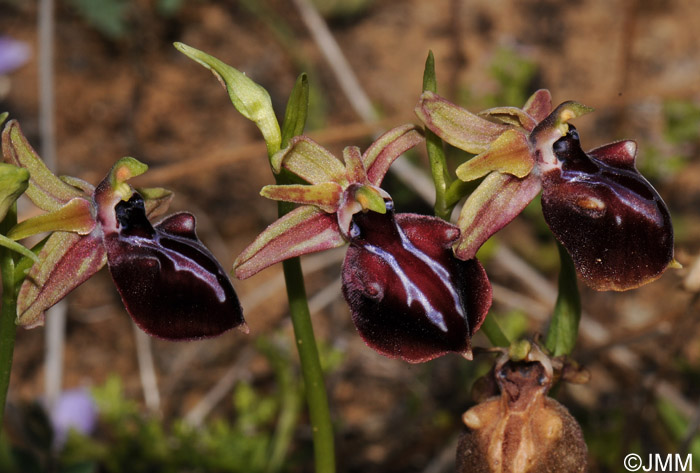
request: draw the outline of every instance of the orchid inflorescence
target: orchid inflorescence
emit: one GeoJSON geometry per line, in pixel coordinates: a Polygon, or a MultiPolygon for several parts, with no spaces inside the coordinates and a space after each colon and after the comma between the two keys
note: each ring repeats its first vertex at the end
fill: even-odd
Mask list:
{"type": "MultiPolygon", "coordinates": [[[[549,92],[539,89],[522,108],[498,107],[474,115],[430,91],[423,92],[415,111],[425,127],[450,144],[476,155],[455,170],[461,181],[483,180],[465,201],[456,225],[433,216],[396,213],[391,196],[379,186],[395,158],[423,141],[423,129],[414,125],[402,125],[383,134],[362,153],[354,146],[345,147],[342,161],[305,135],[293,136],[284,148],[271,153],[272,172],[295,175],[297,183],[265,186],[260,195],[299,205],[267,228],[234,261],[234,276],[243,279],[285,259],[350,244],[342,269],[343,292],[357,329],[368,345],[382,354],[420,363],[452,351],[471,357],[471,338],[483,322],[491,303],[491,285],[475,254],[484,242],[518,215],[541,190],[543,214],[554,235],[571,255],[579,276],[595,290],[627,290],[658,278],[673,261],[673,236],[669,213],[661,197],[634,167],[636,144],[626,140],[583,152],[577,130],[568,122],[591,109],[574,102],[565,102],[553,109],[549,92]]],[[[195,235],[193,215],[182,212],[152,226],[147,217],[163,212],[173,194],[163,189],[134,190],[126,181],[146,170],[146,166],[132,158],[120,159],[97,188],[77,178],[59,178],[50,173],[30,146],[15,121],[9,121],[2,136],[5,160],[30,172],[27,196],[46,213],[20,223],[7,234],[12,241],[48,230],[54,231],[43,244],[19,291],[18,323],[28,327],[43,324],[43,312],[107,263],[126,308],[139,326],[152,335],[173,340],[215,336],[234,326],[247,331],[238,299],[225,272],[195,235]]],[[[261,117],[252,120],[274,122],[256,102],[263,91],[247,83],[242,102],[261,117]]]]}
{"type": "MultiPolygon", "coordinates": [[[[487,240],[516,217],[541,191],[543,215],[553,235],[570,256],[577,274],[592,289],[623,291],[654,281],[673,263],[673,232],[669,212],[659,194],[635,167],[636,143],[623,140],[584,152],[572,120],[592,110],[576,102],[565,102],[554,108],[548,90],[537,90],[522,108],[498,106],[475,115],[426,88],[414,109],[423,126],[404,124],[382,134],[363,152],[356,146],[345,147],[341,160],[303,133],[309,84],[298,80],[281,128],[273,112],[268,92],[244,75],[211,56],[179,43],[176,48],[212,71],[227,89],[235,108],[261,128],[276,184],[263,187],[261,196],[296,206],[266,228],[237,258],[232,271],[238,279],[249,278],[273,264],[306,254],[349,245],[342,267],[342,290],[354,323],[365,343],[382,355],[418,364],[454,351],[471,360],[473,335],[484,325],[492,300],[492,288],[476,253],[487,240]],[[458,180],[479,183],[470,194],[453,197],[443,216],[465,197],[456,225],[439,217],[400,212],[381,184],[395,159],[427,139],[433,142],[440,139],[473,155],[455,170],[458,180]]],[[[0,204],[2,218],[23,191],[45,213],[14,225],[0,240],[1,246],[25,255],[16,268],[17,323],[28,328],[43,324],[45,311],[107,264],[125,307],[137,325],[151,335],[172,341],[216,336],[232,328],[248,331],[239,301],[226,272],[196,236],[194,215],[179,212],[153,225],[149,219],[165,211],[173,194],[164,189],[135,189],[126,181],[146,171],[147,166],[133,158],[121,158],[97,187],[74,177],[57,177],[49,171],[23,135],[16,120],[8,122],[1,137],[6,164],[0,170],[3,187],[0,204]],[[43,232],[50,234],[30,251],[16,241],[43,232]]],[[[552,382],[533,389],[530,366],[508,371],[534,399],[527,409],[545,411],[555,425],[561,422],[558,406],[543,399],[552,382]]],[[[467,418],[478,431],[484,410],[498,410],[501,423],[516,410],[509,399],[483,408],[467,418]]],[[[503,433],[486,430],[482,437],[492,438],[503,433]]],[[[436,189],[445,187],[444,176],[436,178],[436,189]]]]}

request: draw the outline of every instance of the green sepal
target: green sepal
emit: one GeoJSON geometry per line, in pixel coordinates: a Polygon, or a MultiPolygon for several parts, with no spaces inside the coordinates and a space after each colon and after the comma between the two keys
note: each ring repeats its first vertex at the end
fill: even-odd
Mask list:
{"type": "Polygon", "coordinates": [[[279,173],[282,167],[311,184],[319,184],[327,182],[335,182],[343,186],[348,184],[346,177],[346,169],[342,162],[327,150],[311,139],[303,135],[292,138],[289,145],[275,154],[271,160],[273,172],[279,173]]]}
{"type": "Polygon", "coordinates": [[[2,126],[8,117],[9,116],[9,112],[2,112],[4,113],[0,113],[0,127],[2,126]]]}
{"type": "Polygon", "coordinates": [[[211,71],[226,89],[234,106],[243,116],[256,123],[262,134],[267,145],[268,156],[271,156],[280,149],[282,140],[280,128],[274,113],[270,97],[267,91],[261,86],[257,84],[241,72],[218,59],[201,51],[181,43],[177,42],[173,45],[181,52],[211,71]]]}
{"type": "Polygon", "coordinates": [[[20,195],[25,192],[28,186],[30,176],[28,170],[6,163],[0,163],[0,221],[4,219],[8,211],[20,195]]]}
{"type": "Polygon", "coordinates": [[[10,230],[6,236],[16,241],[39,233],[57,231],[64,231],[77,233],[83,235],[90,233],[95,228],[95,220],[91,212],[92,208],[92,203],[86,199],[80,198],[75,198],[59,209],[49,213],[43,214],[24,220],[10,230]]]}
{"type": "Polygon", "coordinates": [[[285,148],[293,137],[301,135],[304,130],[307,118],[309,98],[309,86],[307,74],[303,73],[298,76],[287,103],[282,129],[281,148],[285,148]]]}
{"type": "Polygon", "coordinates": [[[30,173],[29,185],[25,193],[34,204],[43,210],[51,212],[59,209],[73,198],[80,197],[86,197],[84,193],[75,187],[64,182],[52,173],[38,156],[22,133],[19,125],[15,120],[11,120],[6,126],[2,134],[2,146],[5,160],[15,165],[26,169],[30,173]]]}
{"type": "Polygon", "coordinates": [[[564,247],[557,242],[561,264],[558,295],[545,341],[545,346],[553,356],[570,355],[576,344],[581,313],[581,304],[577,281],[576,271],[572,259],[564,247]]]}

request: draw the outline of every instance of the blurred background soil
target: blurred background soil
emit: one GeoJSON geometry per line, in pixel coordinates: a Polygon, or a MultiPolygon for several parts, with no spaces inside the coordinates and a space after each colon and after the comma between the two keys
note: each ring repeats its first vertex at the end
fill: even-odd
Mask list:
{"type": "MultiPolygon", "coordinates": [[[[581,285],[585,328],[574,356],[593,374],[588,385],[563,387],[556,395],[583,424],[591,453],[591,471],[621,471],[621,458],[631,451],[682,453],[689,444],[700,395],[700,331],[695,300],[685,281],[700,252],[700,57],[698,50],[700,3],[681,0],[489,0],[374,0],[336,2],[317,1],[336,39],[386,127],[417,121],[412,111],[420,94],[424,62],[429,50],[434,52],[440,93],[474,111],[497,105],[520,105],[537,88],[549,88],[556,104],[571,99],[596,108],[596,112],[576,120],[585,149],[628,137],[640,144],[639,166],[667,201],[676,227],[676,257],[685,269],[668,271],[658,282],[626,293],[594,293],[581,285]],[[684,424],[672,426],[661,404],[668,403],[684,424]]],[[[209,53],[244,72],[267,89],[280,116],[298,73],[307,72],[313,90],[308,133],[337,154],[347,145],[368,146],[374,130],[356,114],[292,2],[277,0],[155,2],[144,0],[94,2],[92,18],[85,2],[58,0],[55,36],[56,137],[59,172],[98,183],[118,158],[133,155],[151,168],[136,184],[167,187],[177,193],[170,210],[190,210],[198,217],[198,233],[226,268],[265,226],[276,218],[276,205],[258,196],[259,188],[273,182],[258,130],[234,110],[226,94],[210,73],[175,50],[171,42],[180,41],[209,53]],[[98,14],[109,3],[123,6],[114,14],[98,14]]],[[[417,366],[385,358],[368,349],[356,334],[337,284],[342,251],[303,259],[316,329],[328,367],[327,381],[336,428],[339,472],[391,472],[450,471],[461,415],[472,403],[469,390],[475,375],[488,369],[488,360],[470,363],[455,355],[417,366]]],[[[166,425],[189,414],[221,379],[243,380],[265,395],[274,395],[278,384],[269,360],[260,354],[255,341],[270,339],[297,366],[279,265],[236,285],[251,334],[232,332],[214,340],[186,343],[151,341],[161,399],[155,415],[166,425]]],[[[69,295],[63,387],[100,386],[114,373],[122,380],[125,398],[143,402],[133,327],[105,270],[69,295]]],[[[494,251],[483,260],[497,291],[493,310],[515,334],[532,334],[544,331],[558,268],[555,246],[535,208],[506,227],[495,247],[509,249],[518,259],[494,251]],[[514,262],[524,261],[543,281],[519,274],[514,262]]],[[[35,52],[29,63],[6,78],[0,111],[8,110],[38,150],[37,9],[36,1],[0,0],[0,34],[29,42],[35,52]]],[[[42,397],[44,386],[44,328],[19,330],[9,399],[15,405],[42,397]]],[[[304,416],[294,434],[289,471],[309,471],[310,433],[304,416]]],[[[400,211],[431,212],[406,184],[392,177],[387,183],[400,211]]],[[[235,415],[228,393],[208,417],[228,419],[235,415]]],[[[423,173],[428,169],[423,148],[410,158],[423,173]]],[[[477,337],[474,345],[487,346],[487,340],[477,337]]]]}

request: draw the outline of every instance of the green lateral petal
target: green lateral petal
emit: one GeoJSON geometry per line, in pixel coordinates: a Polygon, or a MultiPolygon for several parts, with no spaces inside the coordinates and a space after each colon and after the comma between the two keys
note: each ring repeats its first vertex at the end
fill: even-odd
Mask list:
{"type": "Polygon", "coordinates": [[[77,233],[81,235],[85,235],[91,232],[95,226],[95,220],[91,212],[92,208],[92,203],[82,198],[75,198],[58,210],[27,219],[10,229],[7,236],[14,240],[19,240],[39,233],[55,231],[64,231],[77,233]]]}
{"type": "Polygon", "coordinates": [[[63,298],[76,287],[81,284],[106,264],[106,255],[101,238],[94,233],[82,236],[74,233],[62,232],[56,232],[51,235],[39,254],[39,262],[32,267],[20,289],[18,297],[18,316],[17,323],[28,328],[43,325],[44,319],[44,312],[63,298]]]}
{"type": "Polygon", "coordinates": [[[260,194],[265,197],[274,200],[290,202],[315,206],[328,213],[333,213],[337,211],[343,190],[341,186],[332,182],[311,185],[270,185],[266,186],[261,190],[260,194]]]}
{"type": "Polygon", "coordinates": [[[234,263],[235,276],[240,279],[245,279],[276,263],[293,257],[338,247],[345,244],[345,240],[340,236],[336,215],[326,213],[319,209],[309,206],[303,206],[292,211],[269,226],[256,238],[254,242],[240,254],[234,263]]]}
{"type": "Polygon", "coordinates": [[[459,259],[468,260],[474,258],[478,250],[485,241],[515,218],[540,191],[541,185],[538,176],[530,175],[523,180],[510,175],[494,172],[489,174],[465,202],[458,220],[458,225],[461,231],[461,236],[455,248],[455,254],[459,259]]]}
{"type": "Polygon", "coordinates": [[[174,195],[170,190],[163,188],[136,188],[137,192],[143,197],[146,213],[147,216],[151,218],[164,214],[167,210],[174,196],[174,195]]]}
{"type": "Polygon", "coordinates": [[[390,166],[400,155],[420,143],[424,138],[423,136],[415,125],[408,124],[400,126],[388,131],[382,135],[367,149],[363,155],[363,163],[370,183],[376,186],[380,185],[390,166]]]}
{"type": "Polygon", "coordinates": [[[51,212],[57,210],[71,200],[77,197],[85,197],[84,193],[72,186],[67,184],[53,174],[45,165],[32,148],[22,133],[19,124],[14,120],[10,120],[4,130],[2,136],[2,144],[5,160],[29,171],[30,175],[29,186],[26,193],[33,203],[43,210],[51,212]]]}
{"type": "Polygon", "coordinates": [[[347,180],[352,183],[359,183],[363,184],[368,182],[367,176],[363,162],[361,153],[359,148],[355,146],[349,146],[343,149],[343,156],[345,163],[347,180]]]}
{"type": "Polygon", "coordinates": [[[70,176],[62,175],[58,178],[62,180],[62,181],[71,186],[76,188],[81,191],[86,195],[92,195],[96,187],[88,182],[76,177],[70,176]]]}
{"type": "Polygon", "coordinates": [[[292,139],[289,146],[275,154],[271,161],[274,172],[278,174],[283,167],[311,184],[320,184],[326,182],[336,182],[341,185],[347,185],[346,172],[345,167],[341,161],[316,142],[305,136],[299,136],[292,139]]]}
{"type": "Polygon", "coordinates": [[[4,235],[0,234],[0,245],[13,251],[29,258],[36,262],[38,259],[36,255],[33,252],[22,245],[4,235]]]}
{"type": "Polygon", "coordinates": [[[478,113],[478,116],[488,119],[496,120],[504,124],[523,128],[526,130],[532,130],[537,122],[529,115],[524,111],[515,107],[496,107],[478,113]]]}
{"type": "Polygon", "coordinates": [[[4,220],[5,216],[12,205],[22,193],[24,193],[28,187],[30,177],[28,170],[9,164],[0,162],[0,221],[4,220]]]}
{"type": "Polygon", "coordinates": [[[268,148],[268,155],[272,155],[280,149],[281,141],[281,133],[278,121],[275,116],[270,97],[267,91],[248,77],[243,73],[212,56],[182,43],[175,43],[174,46],[181,52],[211,71],[226,89],[234,106],[242,115],[255,123],[261,131],[268,148]]]}
{"type": "Polygon", "coordinates": [[[466,182],[477,179],[493,171],[513,175],[520,178],[527,176],[534,166],[534,160],[529,151],[528,139],[522,132],[512,129],[506,131],[493,142],[487,151],[462,164],[455,170],[459,179],[466,182]]]}
{"type": "MultiPolygon", "coordinates": [[[[552,100],[551,93],[546,89],[539,89],[529,98],[523,108],[524,111],[529,115],[538,123],[546,118],[552,112],[552,100]]],[[[531,129],[527,130],[531,132],[531,129]]]]}
{"type": "Polygon", "coordinates": [[[477,155],[487,150],[490,143],[494,141],[499,135],[509,128],[508,126],[491,122],[467,111],[432,92],[424,91],[415,109],[415,113],[427,127],[445,141],[456,147],[477,155]]]}

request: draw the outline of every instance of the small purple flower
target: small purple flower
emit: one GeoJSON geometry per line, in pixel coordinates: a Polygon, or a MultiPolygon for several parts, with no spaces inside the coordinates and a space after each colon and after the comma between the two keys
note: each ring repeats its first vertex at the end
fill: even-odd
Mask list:
{"type": "Polygon", "coordinates": [[[29,59],[31,55],[31,50],[29,45],[22,41],[18,41],[5,36],[0,38],[0,75],[9,73],[25,64],[29,59]]]}
{"type": "Polygon", "coordinates": [[[98,414],[97,407],[88,390],[80,388],[77,389],[65,391],[59,396],[51,410],[49,415],[54,432],[54,447],[59,450],[64,446],[67,439],[69,431],[73,429],[79,433],[85,435],[89,435],[96,429],[98,414]]]}
{"type": "Polygon", "coordinates": [[[45,311],[107,264],[126,308],[137,325],[150,335],[170,340],[185,340],[216,336],[234,327],[247,332],[238,298],[225,271],[196,236],[194,216],[188,213],[172,215],[154,226],[148,221],[148,216],[164,210],[173,194],[163,189],[134,189],[125,181],[146,171],[147,166],[132,158],[124,158],[117,162],[104,180],[96,187],[75,178],[58,178],[48,170],[29,145],[16,122],[10,121],[3,133],[3,149],[7,160],[30,171],[30,181],[26,194],[36,205],[48,213],[26,220],[9,231],[8,236],[17,239],[46,230],[53,231],[38,255],[39,262],[32,266],[20,289],[18,297],[18,323],[26,327],[43,325],[45,311]]]}

